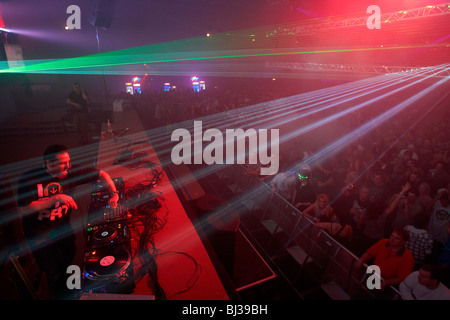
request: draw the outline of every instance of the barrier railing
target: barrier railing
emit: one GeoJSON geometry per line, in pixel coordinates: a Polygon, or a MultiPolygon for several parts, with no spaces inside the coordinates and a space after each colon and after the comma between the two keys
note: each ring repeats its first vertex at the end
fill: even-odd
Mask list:
{"type": "Polygon", "coordinates": [[[287,280],[300,297],[305,298],[320,291],[326,293],[329,298],[336,300],[363,299],[400,299],[400,292],[392,286],[384,289],[381,294],[379,290],[370,290],[366,285],[367,279],[373,273],[369,272],[366,265],[359,269],[354,267],[359,258],[325,231],[315,226],[314,222],[305,216],[296,208],[277,193],[272,191],[271,187],[254,176],[244,174],[248,171],[244,165],[232,165],[228,166],[217,166],[216,174],[223,183],[220,190],[215,190],[219,195],[232,202],[241,217],[241,226],[265,255],[278,270],[280,274],[287,280]],[[291,263],[288,269],[285,265],[285,260],[294,261],[296,266],[294,271],[291,263]],[[304,276],[313,285],[302,286],[304,276]]]}

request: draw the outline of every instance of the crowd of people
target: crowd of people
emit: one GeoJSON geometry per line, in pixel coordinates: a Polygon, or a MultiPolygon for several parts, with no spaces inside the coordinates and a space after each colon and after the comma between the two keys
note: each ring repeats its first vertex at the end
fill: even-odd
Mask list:
{"type": "MultiPolygon", "coordinates": [[[[319,227],[327,231],[356,255],[364,262],[370,261],[382,264],[381,273],[391,279],[385,283],[399,286],[409,273],[418,272],[424,265],[427,270],[433,267],[433,274],[439,274],[442,281],[449,287],[450,273],[450,207],[449,194],[450,186],[449,155],[450,131],[446,120],[449,115],[448,109],[443,105],[412,128],[411,127],[415,113],[403,114],[401,118],[392,119],[374,132],[361,137],[341,150],[322,160],[314,157],[319,151],[303,151],[303,155],[293,159],[287,169],[268,182],[275,191],[282,195],[289,195],[288,200],[319,227]],[[395,262],[384,257],[401,255],[410,257],[395,262]],[[392,251],[394,238],[399,239],[401,243],[396,250],[392,251]],[[388,274],[385,269],[396,267],[396,272],[388,274]],[[296,183],[292,183],[292,176],[296,179],[296,183]],[[376,260],[381,255],[384,259],[376,260]]],[[[449,300],[448,288],[445,296],[449,300]]]]}
{"type": "MultiPolygon", "coordinates": [[[[450,180],[449,154],[450,144],[450,129],[447,123],[449,112],[446,106],[442,105],[413,126],[411,126],[420,110],[411,110],[388,121],[369,133],[361,136],[344,148],[322,158],[313,158],[319,150],[300,150],[294,147],[302,138],[293,139],[285,146],[281,145],[280,172],[274,176],[259,177],[272,187],[273,191],[284,197],[320,227],[328,231],[361,259],[376,258],[376,249],[382,241],[384,248],[390,246],[388,254],[398,255],[399,250],[392,251],[393,234],[397,235],[404,244],[404,249],[411,254],[412,265],[405,268],[411,272],[438,266],[444,270],[442,279],[448,287],[450,258],[450,204],[449,200],[450,180]],[[329,228],[330,222],[334,222],[334,228],[329,228]]],[[[187,90],[174,93],[160,92],[139,98],[138,104],[147,108],[151,106],[154,123],[162,125],[183,121],[211,114],[233,110],[282,97],[281,93],[271,90],[238,91],[234,90],[225,91],[215,90],[199,93],[187,90]]],[[[350,114],[349,131],[358,128],[358,122],[374,110],[350,114]]],[[[396,285],[405,279],[408,272],[403,272],[396,285]]]]}

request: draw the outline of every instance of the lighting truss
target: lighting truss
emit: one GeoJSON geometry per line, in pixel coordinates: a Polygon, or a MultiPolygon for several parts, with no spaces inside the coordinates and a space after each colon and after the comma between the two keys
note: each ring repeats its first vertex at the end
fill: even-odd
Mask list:
{"type": "MultiPolygon", "coordinates": [[[[281,27],[273,31],[267,32],[266,37],[275,36],[282,34],[287,34],[296,35],[310,33],[314,33],[318,31],[330,30],[349,27],[362,26],[366,26],[368,17],[368,15],[365,16],[345,19],[335,19],[337,18],[313,20],[313,22],[302,24],[292,24],[281,27]]],[[[385,23],[391,23],[401,21],[435,16],[450,15],[450,3],[445,3],[440,5],[428,6],[414,9],[404,10],[382,14],[380,18],[382,24],[385,23]]]]}

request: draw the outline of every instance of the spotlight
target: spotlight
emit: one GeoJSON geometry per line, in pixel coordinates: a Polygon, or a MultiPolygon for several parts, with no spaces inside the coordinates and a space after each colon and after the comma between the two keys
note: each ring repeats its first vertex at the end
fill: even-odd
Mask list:
{"type": "Polygon", "coordinates": [[[6,43],[10,43],[11,44],[17,41],[16,40],[17,35],[9,30],[4,28],[0,28],[0,44],[6,43]]]}

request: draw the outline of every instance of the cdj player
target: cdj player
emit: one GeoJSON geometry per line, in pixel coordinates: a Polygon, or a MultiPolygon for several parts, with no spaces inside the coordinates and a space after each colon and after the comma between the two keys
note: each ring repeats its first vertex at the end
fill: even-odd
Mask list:
{"type": "Polygon", "coordinates": [[[85,292],[130,293],[134,290],[134,277],[133,266],[131,256],[131,236],[127,221],[128,213],[125,205],[125,197],[124,186],[122,178],[114,178],[113,180],[119,193],[119,199],[117,207],[113,208],[109,206],[110,193],[101,182],[97,181],[93,187],[91,200],[88,215],[88,222],[84,231],[86,242],[84,260],[84,280],[83,287],[85,292]]]}
{"type": "Polygon", "coordinates": [[[97,225],[118,220],[126,219],[128,214],[126,207],[124,206],[125,198],[124,184],[122,178],[114,178],[113,180],[119,195],[119,199],[117,207],[115,208],[110,207],[108,203],[111,197],[110,193],[103,184],[102,182],[97,181],[93,186],[90,205],[88,213],[88,219],[87,228],[97,225]]]}
{"type": "Polygon", "coordinates": [[[127,220],[119,220],[117,221],[111,222],[98,225],[90,226],[86,228],[87,251],[91,251],[101,247],[108,247],[116,245],[125,243],[130,241],[130,232],[128,228],[127,220]]]}

